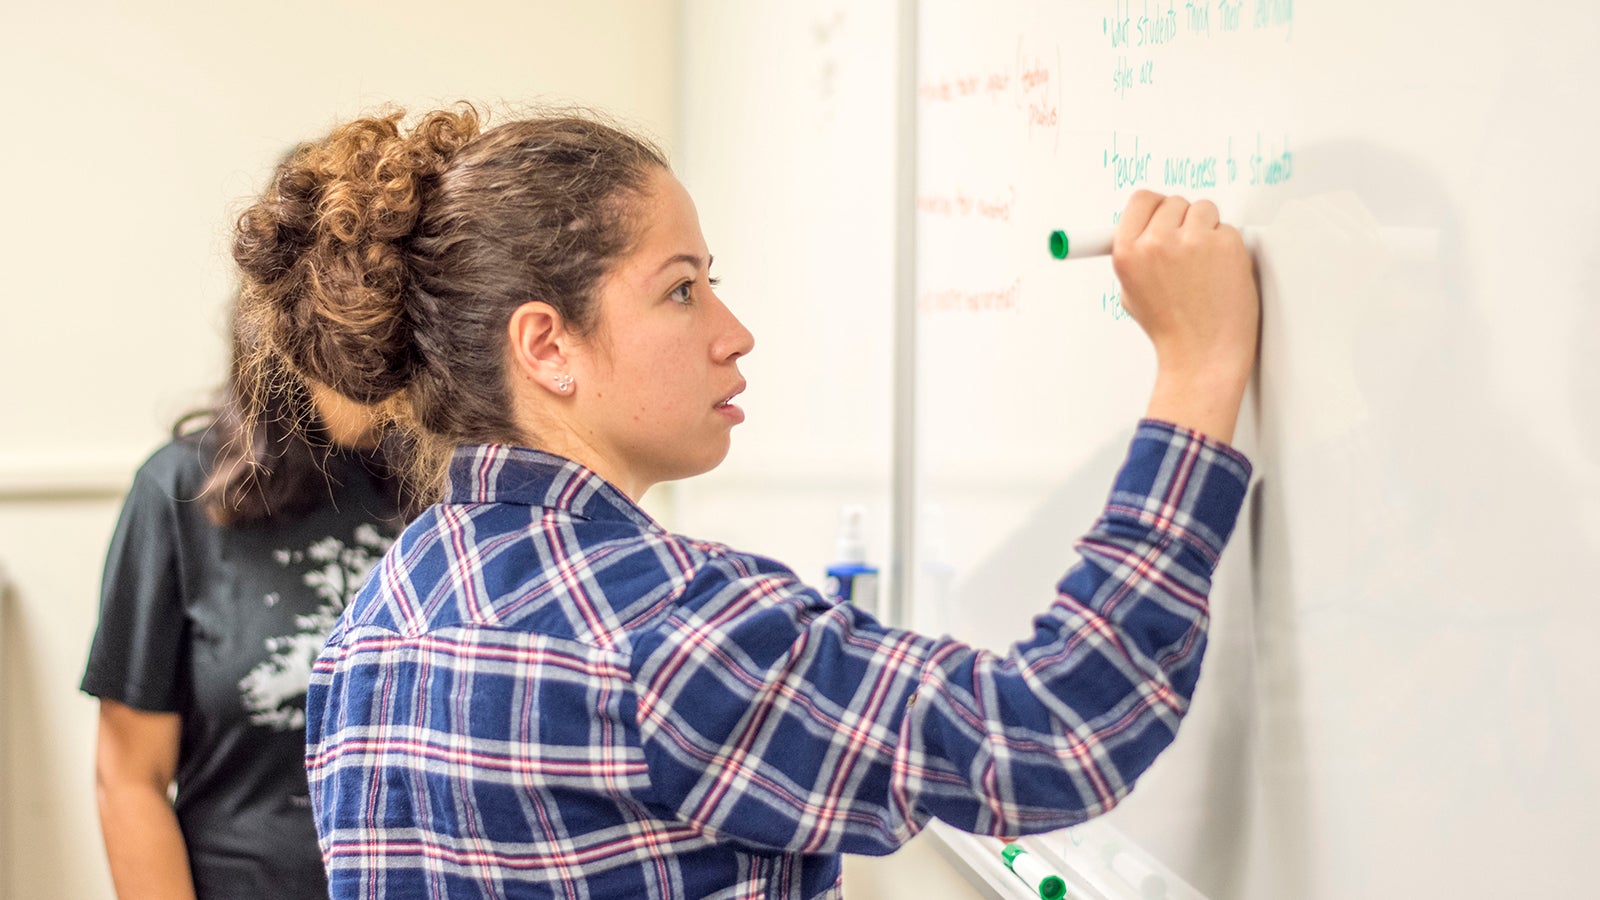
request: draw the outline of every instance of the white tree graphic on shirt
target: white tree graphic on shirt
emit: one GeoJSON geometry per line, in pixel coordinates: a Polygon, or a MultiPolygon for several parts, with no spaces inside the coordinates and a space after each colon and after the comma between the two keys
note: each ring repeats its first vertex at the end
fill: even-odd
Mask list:
{"type": "MultiPolygon", "coordinates": [[[[354,547],[330,536],[317,541],[301,551],[276,550],[272,556],[284,568],[311,562],[301,579],[322,600],[312,613],[295,616],[295,633],[266,638],[268,657],[239,682],[243,704],[254,724],[285,731],[305,726],[303,705],[297,701],[306,693],[313,663],[342,610],[359,589],[375,563],[394,541],[365,523],[354,530],[354,547]]],[[[270,605],[278,601],[275,595],[263,599],[270,605]]]]}

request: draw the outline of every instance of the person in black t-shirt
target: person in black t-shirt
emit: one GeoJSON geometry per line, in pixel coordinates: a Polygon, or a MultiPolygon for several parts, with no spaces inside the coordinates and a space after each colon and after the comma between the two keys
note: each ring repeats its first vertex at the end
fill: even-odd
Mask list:
{"type": "Polygon", "coordinates": [[[327,897],[326,882],[309,805],[304,762],[304,698],[311,666],[335,620],[401,527],[399,479],[377,439],[375,411],[291,375],[235,308],[233,364],[219,408],[181,419],[171,440],[139,468],[107,554],[100,619],[80,688],[100,700],[96,769],[100,817],[114,883],[120,897],[200,898],[327,897]]]}

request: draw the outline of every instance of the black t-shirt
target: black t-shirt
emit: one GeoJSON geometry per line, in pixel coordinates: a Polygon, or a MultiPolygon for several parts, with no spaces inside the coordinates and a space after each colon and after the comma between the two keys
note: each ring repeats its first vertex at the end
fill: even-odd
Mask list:
{"type": "Polygon", "coordinates": [[[327,890],[310,809],[304,763],[304,702],[311,666],[335,620],[398,532],[395,503],[373,459],[356,451],[335,451],[327,461],[328,502],[305,514],[221,527],[210,522],[198,498],[204,481],[203,450],[198,438],[180,438],[153,454],[135,477],[109,550],[102,590],[101,616],[81,688],[89,694],[147,711],[178,712],[182,719],[175,801],[198,893],[205,898],[327,897],[327,890]]]}

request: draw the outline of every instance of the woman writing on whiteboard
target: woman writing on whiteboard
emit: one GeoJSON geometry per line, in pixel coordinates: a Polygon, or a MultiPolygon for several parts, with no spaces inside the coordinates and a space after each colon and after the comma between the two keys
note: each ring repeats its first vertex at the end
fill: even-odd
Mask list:
{"type": "Polygon", "coordinates": [[[333,897],[817,897],[837,894],[840,852],[887,854],[934,816],[971,831],[1011,835],[1061,827],[1110,809],[1173,736],[1198,676],[1210,575],[1246,490],[1249,465],[1227,446],[1255,354],[1257,304],[1246,251],[1210,205],[1139,193],[1123,213],[1115,258],[1129,308],[1154,341],[1160,366],[1154,393],[1106,509],[1027,640],[1003,657],[882,625],[852,606],[831,602],[774,561],[664,531],[636,502],[654,484],[711,470],[727,453],[752,337],[719,296],[693,202],[653,147],[588,117],[537,117],[484,130],[470,108],[430,113],[407,132],[396,115],[349,122],[287,164],[279,185],[242,217],[234,248],[249,285],[285,312],[268,333],[299,372],[367,402],[385,398],[417,443],[415,455],[435,503],[405,530],[337,625],[314,670],[306,714],[311,797],[333,897]]]}
{"type": "Polygon", "coordinates": [[[106,557],[100,620],[81,688],[99,699],[96,771],[100,817],[111,873],[119,897],[169,900],[327,896],[303,767],[305,693],[312,661],[339,613],[399,530],[399,482],[376,439],[375,411],[292,375],[262,347],[247,297],[233,309],[233,359],[220,405],[179,422],[173,439],[139,468],[106,557]]]}

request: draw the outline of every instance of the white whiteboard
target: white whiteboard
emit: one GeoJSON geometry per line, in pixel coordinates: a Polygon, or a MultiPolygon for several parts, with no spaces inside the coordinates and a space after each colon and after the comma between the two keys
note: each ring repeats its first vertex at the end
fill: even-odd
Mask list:
{"type": "Polygon", "coordinates": [[[1177,742],[1110,820],[1197,887],[1215,898],[1537,897],[1586,887],[1586,857],[1600,833],[1600,673],[1593,662],[1600,618],[1600,189],[1593,92],[1600,84],[1600,10],[1577,0],[1513,7],[1483,2],[1235,0],[963,3],[927,0],[919,7],[915,586],[913,622],[1000,649],[1024,635],[1100,506],[1152,380],[1153,359],[1135,325],[1121,314],[1109,262],[1054,262],[1045,243],[1053,227],[1108,224],[1136,187],[1215,198],[1230,222],[1268,226],[1258,258],[1264,298],[1262,365],[1238,441],[1257,465],[1258,481],[1216,582],[1211,646],[1194,709],[1177,742]],[[1426,228],[1438,241],[1433,258],[1395,258],[1379,235],[1382,227],[1426,228]]]}

